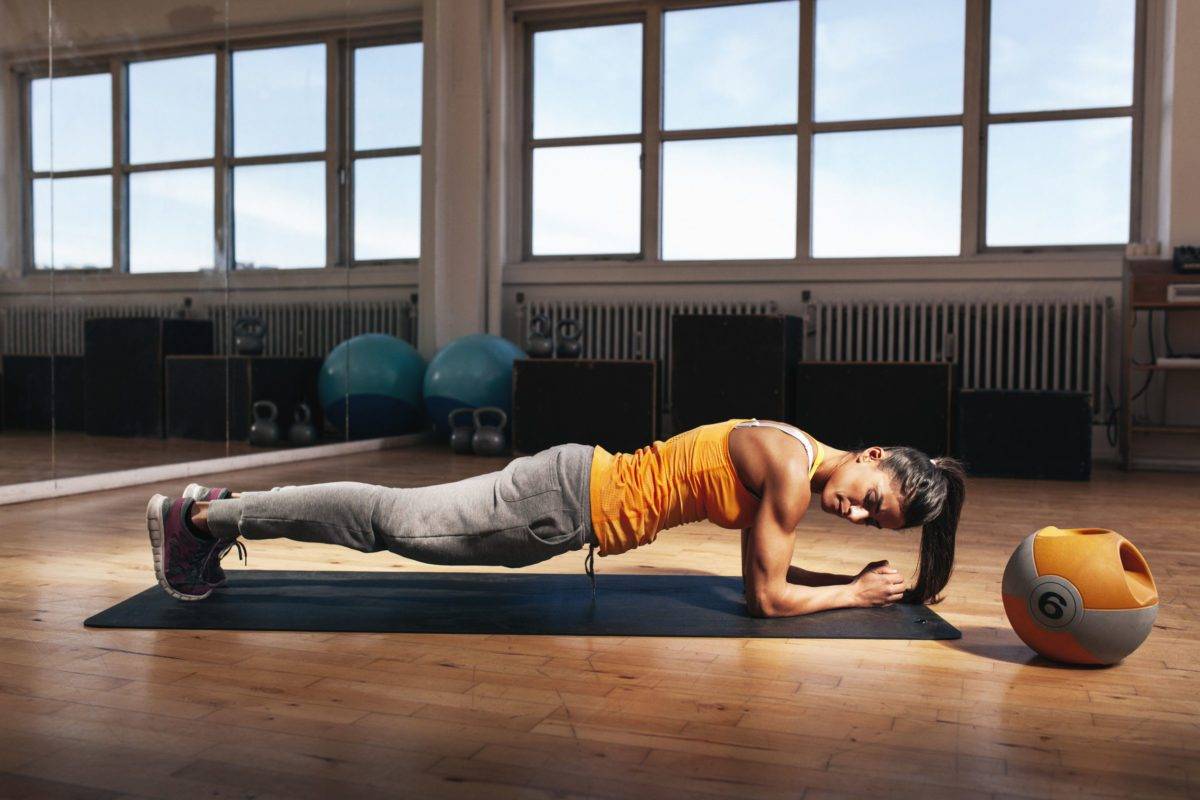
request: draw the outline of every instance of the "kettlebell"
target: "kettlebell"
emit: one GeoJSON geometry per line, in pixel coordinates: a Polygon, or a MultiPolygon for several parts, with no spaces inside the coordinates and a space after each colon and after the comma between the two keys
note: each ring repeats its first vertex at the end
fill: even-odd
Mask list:
{"type": "Polygon", "coordinates": [[[312,421],[312,412],[307,403],[301,402],[296,407],[294,413],[294,421],[289,430],[288,437],[290,442],[295,446],[312,446],[318,439],[318,432],[312,421]]]}
{"type": "Polygon", "coordinates": [[[507,414],[501,409],[497,407],[482,407],[474,410],[473,415],[475,429],[472,439],[472,448],[475,454],[483,456],[497,456],[503,454],[506,444],[504,429],[507,423],[507,414]],[[483,418],[490,413],[500,418],[498,425],[488,425],[483,422],[483,418]]]}
{"type": "Polygon", "coordinates": [[[554,354],[554,345],[552,337],[551,319],[546,314],[537,314],[532,320],[530,326],[530,334],[528,340],[527,352],[531,358],[548,358],[554,354]]]}
{"type": "Polygon", "coordinates": [[[473,416],[474,410],[467,407],[453,409],[448,415],[448,422],[451,428],[450,445],[453,452],[457,454],[469,454],[473,452],[472,446],[474,428],[471,422],[456,424],[455,419],[464,415],[473,416]]]}
{"type": "Polygon", "coordinates": [[[262,319],[255,317],[241,317],[234,324],[234,347],[237,355],[253,356],[262,355],[265,344],[266,326],[262,319]]]}
{"type": "Polygon", "coordinates": [[[278,411],[277,406],[271,400],[261,400],[254,403],[252,409],[253,421],[249,431],[249,443],[258,446],[272,446],[280,441],[280,428],[277,421],[278,411]]]}
{"type": "Polygon", "coordinates": [[[582,353],[582,330],[580,324],[575,319],[565,319],[559,322],[557,329],[557,357],[562,358],[579,358],[582,353]]]}

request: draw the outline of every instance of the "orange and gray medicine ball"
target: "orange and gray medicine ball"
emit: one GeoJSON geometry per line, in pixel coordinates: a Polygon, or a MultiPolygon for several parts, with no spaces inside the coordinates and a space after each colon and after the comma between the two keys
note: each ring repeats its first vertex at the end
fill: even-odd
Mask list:
{"type": "Polygon", "coordinates": [[[1147,638],[1157,614],[1158,594],[1147,561],[1130,541],[1114,531],[1096,528],[1065,529],[1049,526],[1030,535],[1017,547],[1005,568],[1002,585],[1003,606],[1014,630],[1026,644],[1045,657],[1064,662],[1080,664],[1115,664],[1133,651],[1147,638]]]}

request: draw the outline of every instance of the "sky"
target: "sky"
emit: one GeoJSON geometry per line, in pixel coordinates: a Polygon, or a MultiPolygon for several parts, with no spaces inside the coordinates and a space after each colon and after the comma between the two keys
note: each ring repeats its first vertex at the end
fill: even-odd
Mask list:
{"type": "MultiPolygon", "coordinates": [[[[811,250],[814,257],[939,256],[959,253],[962,129],[954,123],[922,128],[817,133],[812,141],[811,250]]],[[[1129,118],[991,124],[987,131],[986,237],[989,245],[1120,243],[1128,238],[1131,129],[1129,118]]],[[[834,122],[962,113],[965,0],[818,0],[815,31],[814,120],[834,122]]],[[[663,21],[662,121],[665,132],[797,123],[800,25],[797,0],[755,4],[667,11],[663,21]]],[[[798,142],[792,133],[763,135],[664,142],[661,154],[661,247],[665,260],[795,258],[798,142]]],[[[992,0],[989,109],[993,113],[1120,106],[1132,103],[1134,0],[992,0]]],[[[642,134],[642,25],[629,23],[540,32],[534,35],[532,125],[535,139],[642,134]]],[[[636,142],[534,148],[531,251],[536,255],[635,254],[641,247],[641,144],[636,142]]],[[[232,66],[234,155],[264,157],[325,149],[325,44],[235,51],[232,66]]],[[[236,261],[239,267],[311,267],[325,264],[325,165],[314,162],[235,167],[232,174],[236,261]]],[[[129,161],[138,165],[212,157],[215,138],[215,56],[201,55],[130,64],[129,161]]],[[[196,270],[213,265],[213,169],[204,167],[136,172],[128,179],[131,271],[196,270]]],[[[109,169],[112,157],[112,95],[107,74],[54,79],[52,124],[49,79],[32,82],[33,162],[37,170],[109,169]]],[[[364,151],[420,145],[422,46],[407,44],[357,48],[354,57],[354,147],[364,151]]],[[[106,175],[34,182],[35,261],[40,266],[111,266],[112,179],[106,175]]],[[[419,254],[420,155],[355,158],[353,177],[355,259],[413,258],[419,254]]]]}

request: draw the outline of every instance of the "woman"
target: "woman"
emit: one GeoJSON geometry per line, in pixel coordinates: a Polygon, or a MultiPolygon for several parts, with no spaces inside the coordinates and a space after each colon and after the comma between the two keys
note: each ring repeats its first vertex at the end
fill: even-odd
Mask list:
{"type": "Polygon", "coordinates": [[[764,617],[794,616],[832,608],[935,602],[952,569],[956,528],[965,493],[962,465],[950,458],[933,459],[912,448],[871,446],[854,452],[829,447],[792,425],[751,419],[708,424],[626,454],[610,454],[602,448],[569,443],[511,461],[503,470],[443,485],[405,489],[341,482],[240,493],[191,485],[177,500],[155,494],[146,509],[158,583],[180,600],[201,600],[225,582],[219,559],[234,546],[245,556],[240,539],[281,538],[339,544],[366,552],[388,550],[425,563],[524,566],[588,546],[587,566],[594,592],[593,549],[608,557],[653,542],[659,531],[704,519],[724,528],[741,529],[742,570],[748,613],[764,617]],[[917,578],[911,588],[886,561],[872,562],[855,576],[811,572],[791,565],[797,527],[816,492],[823,510],[857,524],[892,529],[923,526],[917,578]]]}

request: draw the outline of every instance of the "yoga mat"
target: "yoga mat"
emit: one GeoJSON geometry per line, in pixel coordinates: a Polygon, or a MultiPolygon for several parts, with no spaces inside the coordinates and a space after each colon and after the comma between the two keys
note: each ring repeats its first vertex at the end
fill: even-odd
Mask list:
{"type": "Polygon", "coordinates": [[[838,609],[800,617],[760,620],[747,616],[739,576],[598,574],[596,600],[592,600],[589,580],[582,574],[493,573],[319,572],[230,570],[227,585],[200,602],[176,601],[156,585],[84,621],[88,627],[487,634],[821,638],[958,639],[960,632],[927,607],[906,605],[865,609],[838,609]]]}

